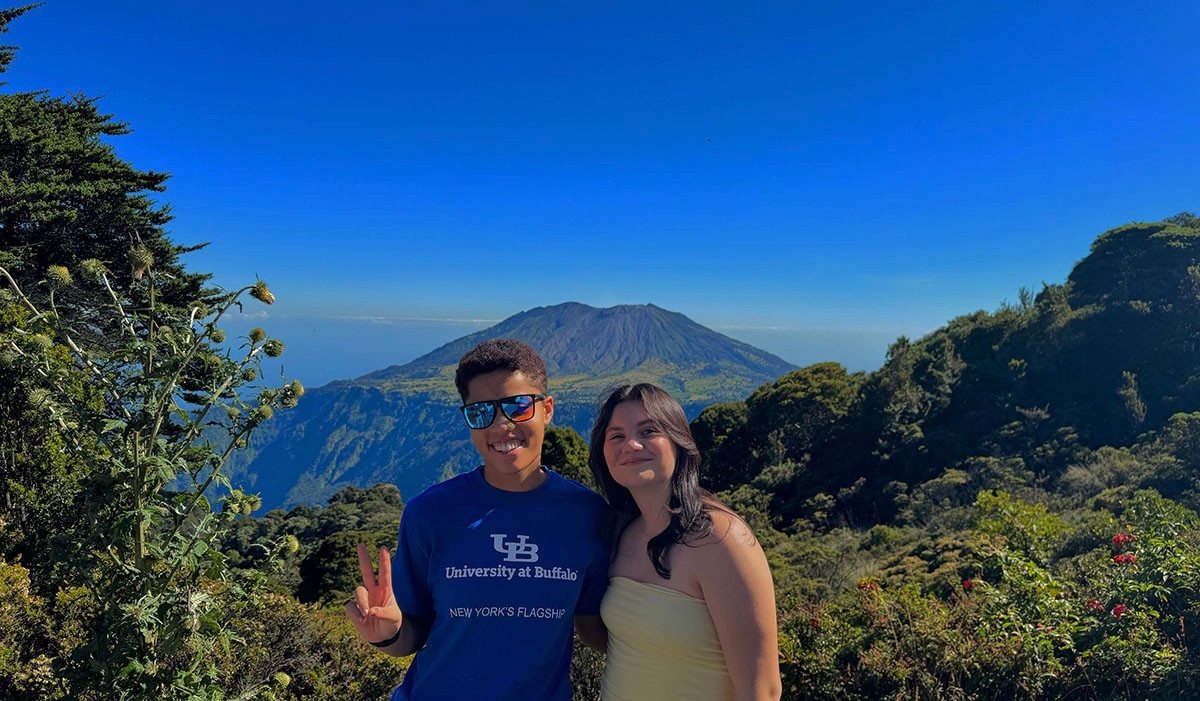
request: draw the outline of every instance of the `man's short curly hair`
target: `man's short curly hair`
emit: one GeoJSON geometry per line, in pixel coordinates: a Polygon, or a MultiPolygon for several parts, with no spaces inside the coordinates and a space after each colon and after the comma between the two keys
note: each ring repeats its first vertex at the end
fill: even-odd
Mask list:
{"type": "Polygon", "coordinates": [[[499,370],[522,373],[542,394],[548,391],[548,378],[544,362],[538,353],[526,343],[513,339],[492,339],[481,343],[461,357],[456,372],[455,381],[457,389],[463,401],[467,399],[469,382],[480,375],[499,370]]]}

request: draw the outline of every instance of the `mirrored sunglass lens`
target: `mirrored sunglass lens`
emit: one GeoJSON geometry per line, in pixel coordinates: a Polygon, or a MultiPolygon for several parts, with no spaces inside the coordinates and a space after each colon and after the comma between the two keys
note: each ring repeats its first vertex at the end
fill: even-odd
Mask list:
{"type": "Polygon", "coordinates": [[[494,406],[490,403],[481,402],[465,406],[463,412],[468,424],[472,428],[483,428],[491,424],[494,416],[494,406]]]}
{"type": "Polygon", "coordinates": [[[506,416],[515,421],[524,421],[533,417],[535,405],[535,398],[531,395],[520,395],[502,403],[502,408],[506,416]]]}

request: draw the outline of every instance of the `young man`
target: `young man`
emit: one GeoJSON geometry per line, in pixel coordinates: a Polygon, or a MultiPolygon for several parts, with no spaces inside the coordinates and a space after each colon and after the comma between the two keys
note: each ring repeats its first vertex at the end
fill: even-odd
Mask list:
{"type": "Polygon", "coordinates": [[[464,403],[461,410],[483,465],[429,488],[405,504],[395,556],[389,564],[387,548],[381,548],[378,578],[365,545],[357,547],[363,583],[345,609],[362,638],[395,657],[417,653],[392,701],[491,699],[570,701],[572,692],[569,675],[573,625],[587,645],[603,650],[606,638],[598,610],[607,581],[608,553],[605,541],[606,504],[599,495],[541,465],[542,442],[554,409],[543,361],[531,347],[516,340],[485,341],[460,358],[455,383],[464,403]]]}

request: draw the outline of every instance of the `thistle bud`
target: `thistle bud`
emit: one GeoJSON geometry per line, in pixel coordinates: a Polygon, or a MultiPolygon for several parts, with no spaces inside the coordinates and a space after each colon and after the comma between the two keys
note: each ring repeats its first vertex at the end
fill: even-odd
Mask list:
{"type": "Polygon", "coordinates": [[[261,343],[267,338],[265,331],[260,328],[256,327],[251,329],[248,335],[249,340],[253,343],[261,343]]]}
{"type": "Polygon", "coordinates": [[[300,545],[297,537],[293,534],[289,534],[284,536],[281,549],[288,555],[293,555],[297,553],[300,545]]]}
{"type": "Polygon", "coordinates": [[[264,406],[260,406],[251,411],[249,419],[256,424],[262,421],[270,419],[273,415],[273,411],[270,406],[264,406]]]}
{"type": "Polygon", "coordinates": [[[226,333],[221,328],[213,327],[208,334],[211,341],[218,344],[223,343],[226,339],[226,333]]]}
{"type": "Polygon", "coordinates": [[[59,288],[67,286],[72,284],[73,280],[69,270],[65,266],[59,265],[50,265],[47,270],[47,278],[52,287],[59,288]]]}
{"type": "Polygon", "coordinates": [[[219,370],[222,362],[221,358],[214,354],[210,353],[205,353],[198,356],[198,360],[203,371],[208,372],[213,372],[219,370]]]}
{"type": "Polygon", "coordinates": [[[257,378],[257,372],[255,368],[251,367],[244,367],[241,372],[240,377],[243,382],[254,382],[257,378]]]}
{"type": "Polygon", "coordinates": [[[138,246],[130,250],[130,256],[133,278],[139,280],[147,273],[154,264],[154,255],[144,246],[138,246]]]}
{"type": "Polygon", "coordinates": [[[88,278],[98,280],[104,277],[109,271],[103,263],[96,259],[92,258],[82,261],[79,265],[81,270],[88,278]]]}
{"type": "Polygon", "coordinates": [[[263,349],[267,356],[272,357],[277,357],[281,355],[284,350],[284,346],[283,342],[277,339],[270,339],[264,344],[263,349]]]}
{"type": "Polygon", "coordinates": [[[269,290],[265,282],[259,279],[253,286],[250,291],[250,295],[265,304],[270,305],[275,302],[275,297],[269,290]]]}

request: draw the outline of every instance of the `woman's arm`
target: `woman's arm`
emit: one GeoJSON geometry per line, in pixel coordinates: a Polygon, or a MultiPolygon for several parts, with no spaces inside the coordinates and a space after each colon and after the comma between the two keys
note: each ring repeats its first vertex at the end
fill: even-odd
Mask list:
{"type": "Polygon", "coordinates": [[[693,551],[699,560],[698,579],[715,626],[734,686],[737,701],[774,701],[780,699],[782,692],[778,653],[778,638],[773,580],[764,553],[747,524],[732,514],[716,509],[712,512],[715,532],[693,551]]]}

